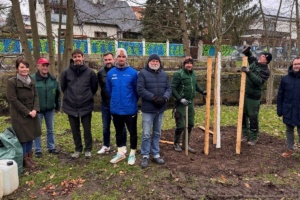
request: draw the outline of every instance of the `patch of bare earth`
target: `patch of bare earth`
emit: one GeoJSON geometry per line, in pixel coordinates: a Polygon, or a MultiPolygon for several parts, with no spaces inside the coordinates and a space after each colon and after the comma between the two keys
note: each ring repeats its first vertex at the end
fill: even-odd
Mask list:
{"type": "MultiPolygon", "coordinates": [[[[300,174],[290,172],[298,165],[299,170],[299,156],[293,156],[289,158],[285,158],[281,157],[281,153],[285,150],[285,140],[270,136],[264,133],[260,134],[258,142],[255,146],[250,146],[243,142],[240,156],[236,154],[236,127],[221,127],[221,149],[216,149],[212,142],[212,135],[210,135],[210,142],[209,155],[205,156],[203,152],[204,146],[204,131],[198,128],[193,129],[192,137],[190,145],[197,150],[197,154],[191,154],[187,157],[184,152],[179,153],[174,151],[172,145],[161,144],[161,151],[166,163],[165,167],[172,171],[171,175],[179,187],[175,188],[170,184],[166,183],[160,186],[172,194],[184,197],[188,199],[198,199],[202,197],[209,199],[241,199],[248,198],[277,199],[284,197],[295,199],[300,198],[300,174]],[[188,182],[193,182],[192,187],[188,182]],[[265,177],[275,177],[269,179],[265,177]]],[[[167,130],[162,133],[162,140],[166,140],[173,141],[174,130],[167,130]]]]}

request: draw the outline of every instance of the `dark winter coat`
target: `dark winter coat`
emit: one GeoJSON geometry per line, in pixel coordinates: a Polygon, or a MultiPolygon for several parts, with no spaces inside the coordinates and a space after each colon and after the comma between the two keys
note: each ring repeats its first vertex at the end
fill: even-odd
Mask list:
{"type": "Polygon", "coordinates": [[[268,68],[268,65],[258,63],[256,58],[252,56],[247,58],[250,65],[249,68],[250,72],[247,73],[246,86],[245,96],[248,98],[256,100],[260,100],[262,93],[264,83],[267,81],[270,75],[270,72],[268,68]]]}
{"type": "Polygon", "coordinates": [[[154,113],[158,112],[160,113],[165,111],[167,106],[167,102],[169,99],[171,95],[171,88],[169,79],[167,73],[161,69],[158,69],[156,73],[154,70],[150,69],[149,65],[147,64],[145,68],[140,71],[138,75],[137,90],[138,94],[142,99],[142,104],[141,108],[142,112],[150,113],[154,113]],[[166,103],[163,106],[159,107],[154,104],[153,99],[154,96],[158,97],[162,97],[166,99],[166,103]]]}
{"type": "Polygon", "coordinates": [[[36,83],[36,87],[39,98],[40,110],[40,112],[43,112],[54,109],[59,110],[60,108],[60,90],[58,82],[56,78],[49,73],[47,77],[43,77],[41,76],[39,71],[37,72],[31,76],[36,83]]]}
{"type": "Polygon", "coordinates": [[[17,77],[13,77],[8,80],[7,85],[7,98],[10,104],[10,113],[12,126],[20,142],[26,142],[31,141],[40,136],[41,136],[41,129],[38,117],[33,118],[28,114],[33,110],[39,111],[39,101],[35,86],[34,80],[28,85],[17,79],[17,77]]]}
{"type": "Polygon", "coordinates": [[[106,67],[104,67],[98,71],[97,75],[98,81],[101,91],[100,91],[102,102],[103,105],[106,106],[110,106],[110,97],[108,93],[107,94],[106,85],[106,79],[108,71],[114,67],[116,66],[111,66],[113,67],[109,68],[105,66],[106,67]]]}
{"type": "Polygon", "coordinates": [[[288,74],[282,77],[279,88],[278,92],[277,101],[277,112],[278,116],[283,116],[283,122],[286,124],[294,126],[300,126],[300,73],[296,73],[292,70],[292,66],[290,66],[288,72],[288,74]]]}
{"type": "Polygon", "coordinates": [[[72,116],[77,117],[81,117],[91,113],[94,107],[94,101],[93,97],[96,92],[98,88],[98,83],[96,73],[85,65],[77,66],[71,62],[70,66],[63,71],[61,75],[61,89],[64,94],[62,108],[65,113],[72,116]]]}
{"type": "Polygon", "coordinates": [[[178,103],[179,100],[183,98],[192,102],[196,95],[196,91],[202,94],[203,94],[204,90],[197,84],[197,81],[196,76],[193,70],[189,71],[183,68],[174,73],[171,85],[172,87],[172,94],[178,103]]]}

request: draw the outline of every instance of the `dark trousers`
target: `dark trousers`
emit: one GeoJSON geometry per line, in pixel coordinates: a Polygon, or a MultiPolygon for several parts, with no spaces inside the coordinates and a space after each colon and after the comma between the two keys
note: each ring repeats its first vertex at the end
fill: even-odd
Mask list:
{"type": "Polygon", "coordinates": [[[137,114],[133,115],[119,115],[113,114],[113,122],[115,127],[116,133],[117,147],[122,147],[124,143],[123,130],[123,129],[126,123],[126,125],[127,129],[130,134],[130,149],[136,149],[137,147],[137,114]]]}
{"type": "Polygon", "coordinates": [[[249,98],[245,98],[244,105],[243,115],[242,126],[243,136],[247,136],[251,139],[249,140],[255,140],[258,138],[259,128],[259,123],[258,118],[260,106],[260,100],[254,100],[249,98]],[[250,127],[249,125],[250,123],[250,127]]]}
{"type": "MultiPolygon", "coordinates": [[[[110,147],[110,137],[111,133],[110,128],[112,117],[110,111],[110,107],[102,104],[101,107],[102,113],[102,117],[103,135],[103,145],[107,147],[110,147]]],[[[126,146],[127,137],[126,128],[124,125],[123,132],[123,140],[122,138],[123,143],[122,146],[126,146]]]]}
{"type": "Polygon", "coordinates": [[[91,127],[91,123],[92,113],[91,113],[81,117],[76,117],[69,115],[68,116],[69,121],[71,128],[74,142],[75,146],[75,151],[82,152],[83,148],[81,136],[80,125],[80,120],[81,122],[83,127],[84,133],[84,138],[85,146],[84,151],[86,151],[87,152],[92,150],[92,140],[91,127]]]}

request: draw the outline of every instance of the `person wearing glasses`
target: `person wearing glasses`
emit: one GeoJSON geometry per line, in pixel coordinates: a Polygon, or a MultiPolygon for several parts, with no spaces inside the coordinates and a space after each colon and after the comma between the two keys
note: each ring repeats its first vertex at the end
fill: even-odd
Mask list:
{"type": "Polygon", "coordinates": [[[282,157],[291,157],[294,153],[294,130],[296,126],[297,128],[298,136],[298,140],[300,144],[300,86],[300,57],[296,57],[293,61],[291,65],[288,70],[288,74],[282,77],[278,91],[277,102],[277,113],[280,118],[281,116],[286,127],[287,149],[282,155],[282,157]]]}

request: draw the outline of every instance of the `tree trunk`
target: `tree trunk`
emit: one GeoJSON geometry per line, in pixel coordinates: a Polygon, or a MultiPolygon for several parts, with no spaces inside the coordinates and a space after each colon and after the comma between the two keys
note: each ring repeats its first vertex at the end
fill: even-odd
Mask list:
{"type": "Polygon", "coordinates": [[[63,0],[60,0],[59,7],[59,19],[58,36],[58,50],[57,54],[58,56],[57,67],[58,75],[58,79],[60,82],[60,78],[59,77],[62,71],[62,67],[61,52],[61,32],[62,16],[62,12],[63,0]]]}
{"type": "Polygon", "coordinates": [[[55,64],[54,52],[53,39],[52,30],[51,15],[51,11],[49,3],[49,0],[44,0],[45,17],[46,21],[47,38],[48,44],[48,49],[50,65],[51,66],[49,70],[50,70],[50,73],[56,75],[55,64]]]}
{"type": "Polygon", "coordinates": [[[299,50],[300,46],[300,26],[299,22],[300,24],[299,13],[299,4],[298,0],[295,0],[296,12],[296,20],[297,36],[297,47],[299,50]]]}
{"type": "Polygon", "coordinates": [[[184,51],[185,56],[191,55],[190,54],[190,48],[188,36],[187,31],[186,17],[185,12],[184,1],[182,0],[177,0],[178,5],[179,9],[180,17],[180,23],[182,35],[182,39],[184,51]]]}
{"type": "Polygon", "coordinates": [[[69,64],[69,59],[71,58],[71,54],[73,49],[73,25],[74,11],[75,7],[74,0],[68,0],[67,3],[67,11],[66,28],[66,32],[64,45],[63,64],[62,69],[67,67],[69,64]]]}
{"type": "Polygon", "coordinates": [[[36,13],[35,15],[36,7],[36,0],[30,0],[29,3],[30,18],[31,26],[32,35],[33,47],[33,51],[34,63],[41,57],[40,54],[40,44],[38,30],[37,26],[36,13]]]}
{"type": "Polygon", "coordinates": [[[21,13],[19,0],[11,0],[12,4],[13,11],[16,21],[18,29],[18,33],[22,47],[22,53],[24,53],[25,58],[29,64],[30,68],[30,73],[34,73],[35,71],[35,64],[32,57],[30,50],[26,33],[23,21],[22,15],[21,13]]]}

